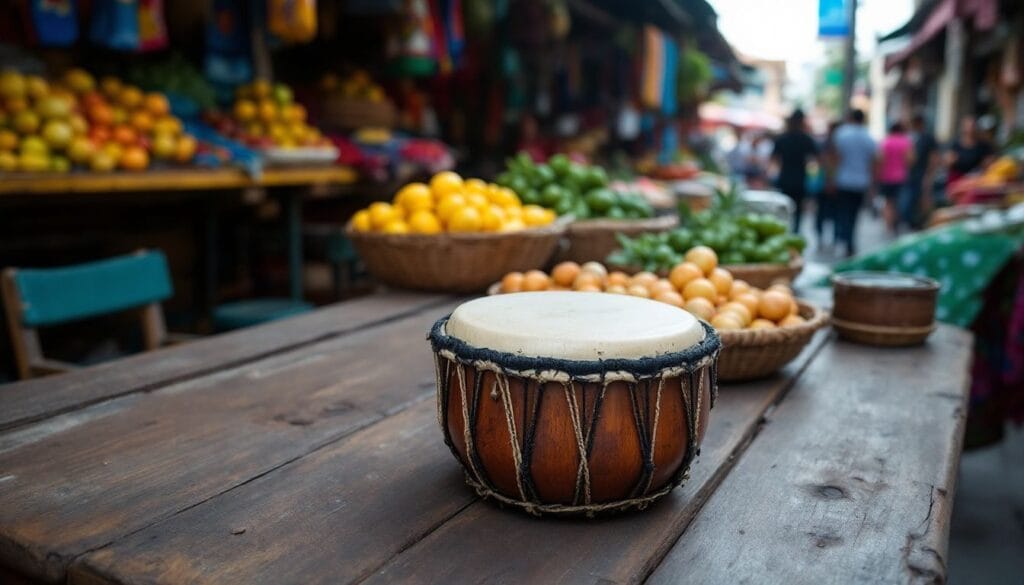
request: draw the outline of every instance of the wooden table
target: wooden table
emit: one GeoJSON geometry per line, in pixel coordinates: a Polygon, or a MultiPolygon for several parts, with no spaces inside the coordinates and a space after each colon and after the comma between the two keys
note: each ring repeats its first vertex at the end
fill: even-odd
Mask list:
{"type": "Polygon", "coordinates": [[[970,334],[942,325],[923,348],[884,350],[839,342],[823,331],[782,374],[764,381],[722,387],[701,453],[686,484],[646,511],[597,521],[538,519],[479,500],[466,486],[437,426],[432,358],[424,336],[431,323],[458,303],[453,297],[390,293],[338,305],[306,315],[64,375],[0,387],[0,583],[340,583],[344,582],[655,583],[873,583],[942,582],[945,576],[948,530],[966,406],[970,334]]]}

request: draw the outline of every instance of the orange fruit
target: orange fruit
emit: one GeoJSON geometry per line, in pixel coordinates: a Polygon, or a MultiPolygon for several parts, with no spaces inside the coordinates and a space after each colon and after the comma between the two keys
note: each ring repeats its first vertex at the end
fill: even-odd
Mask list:
{"type": "Polygon", "coordinates": [[[167,115],[170,111],[170,105],[166,96],[160,93],[153,92],[145,95],[143,103],[143,107],[152,117],[157,118],[167,115]]]}
{"type": "Polygon", "coordinates": [[[639,285],[647,288],[659,279],[658,276],[651,272],[647,271],[643,271],[635,274],[630,280],[630,285],[639,285]]]}
{"type": "Polygon", "coordinates": [[[627,294],[627,290],[625,286],[621,284],[608,284],[605,290],[606,293],[617,294],[627,294]]]}
{"type": "Polygon", "coordinates": [[[739,317],[743,326],[749,325],[753,320],[752,312],[744,305],[738,302],[735,301],[724,304],[719,310],[720,313],[729,312],[733,313],[739,317]]]}
{"type": "Polygon", "coordinates": [[[654,300],[675,306],[682,308],[684,307],[684,299],[679,293],[674,291],[664,291],[654,296],[654,300]]]}
{"type": "Polygon", "coordinates": [[[774,290],[788,294],[792,296],[792,290],[788,285],[781,283],[775,283],[768,287],[766,290],[770,291],[774,290]]]}
{"type": "Polygon", "coordinates": [[[115,106],[111,108],[112,116],[112,123],[116,125],[121,125],[127,123],[128,119],[128,111],[124,108],[119,106],[115,106]]]}
{"type": "Polygon", "coordinates": [[[606,279],[606,282],[609,286],[614,285],[620,285],[624,287],[629,283],[630,279],[628,275],[623,272],[619,271],[614,271],[609,273],[606,279]]]}
{"type": "Polygon", "coordinates": [[[731,299],[735,299],[738,295],[750,292],[751,288],[749,284],[745,281],[741,280],[734,280],[727,296],[731,299]]]}
{"type": "Polygon", "coordinates": [[[704,275],[708,275],[718,264],[718,258],[714,250],[706,246],[697,246],[688,250],[684,257],[687,262],[691,262],[697,265],[702,271],[704,275]]]}
{"type": "Polygon", "coordinates": [[[659,279],[648,286],[649,291],[651,294],[652,298],[656,298],[660,294],[664,292],[670,292],[677,293],[679,292],[672,283],[665,279],[659,279]]]}
{"type": "Polygon", "coordinates": [[[779,321],[790,314],[792,300],[790,296],[777,290],[769,290],[762,294],[759,302],[757,311],[759,316],[772,321],[779,321]]]}
{"type": "Polygon", "coordinates": [[[633,296],[644,298],[649,298],[650,296],[649,292],[646,286],[639,284],[631,284],[626,290],[626,294],[633,296]]]}
{"type": "Polygon", "coordinates": [[[749,310],[751,314],[755,318],[759,316],[758,310],[759,306],[759,300],[757,296],[750,292],[739,294],[732,300],[745,305],[749,310]]]}
{"type": "Polygon", "coordinates": [[[766,319],[758,318],[751,322],[748,328],[752,330],[759,329],[768,329],[775,328],[776,324],[766,319]]]}
{"type": "Polygon", "coordinates": [[[715,306],[719,307],[729,302],[729,298],[724,295],[718,294],[714,302],[715,306]]]}
{"type": "Polygon", "coordinates": [[[519,292],[522,290],[524,275],[520,272],[510,272],[503,277],[501,283],[501,292],[508,293],[519,292]]]}
{"type": "Polygon", "coordinates": [[[708,299],[701,297],[695,297],[685,302],[684,309],[686,310],[695,316],[706,321],[710,321],[716,313],[716,309],[708,299]]]}
{"type": "Polygon", "coordinates": [[[17,148],[19,141],[18,135],[9,130],[0,130],[0,151],[11,151],[17,148]]]}
{"type": "Polygon", "coordinates": [[[476,208],[467,206],[459,209],[448,219],[448,230],[451,232],[475,232],[480,231],[482,224],[482,218],[480,213],[476,208]]]}
{"type": "Polygon", "coordinates": [[[785,327],[799,325],[804,323],[807,321],[798,315],[788,315],[777,324],[781,327],[785,327]]]}
{"type": "Polygon", "coordinates": [[[738,317],[733,313],[725,312],[716,314],[711,320],[710,323],[716,330],[740,330],[744,328],[738,317]]]}
{"type": "Polygon", "coordinates": [[[13,98],[7,98],[4,103],[4,109],[10,114],[16,114],[28,110],[29,106],[27,99],[23,97],[17,97],[13,98]]]}
{"type": "Polygon", "coordinates": [[[130,125],[142,134],[148,133],[153,129],[154,123],[153,117],[146,111],[140,110],[131,114],[129,120],[130,125]]]}
{"type": "Polygon", "coordinates": [[[149,157],[147,153],[143,148],[136,146],[129,146],[123,150],[120,160],[120,166],[126,170],[135,171],[141,171],[146,169],[149,164],[149,157]]]}
{"type": "Polygon", "coordinates": [[[448,194],[463,190],[463,180],[458,174],[451,171],[444,171],[434,175],[429,182],[431,188],[436,196],[440,198],[448,194]]]}
{"type": "Polygon", "coordinates": [[[561,286],[571,286],[581,271],[580,265],[575,262],[567,261],[557,264],[552,271],[552,278],[555,283],[561,286]]]}
{"type": "Polygon", "coordinates": [[[112,135],[113,140],[125,146],[134,145],[138,140],[138,133],[131,126],[118,126],[114,128],[112,135]]]}
{"type": "Polygon", "coordinates": [[[175,160],[180,163],[186,163],[191,161],[195,154],[198,144],[197,139],[190,135],[182,135],[178,140],[175,156],[175,160]]]}
{"type": "Polygon", "coordinates": [[[683,290],[689,282],[697,278],[701,278],[704,274],[701,268],[697,265],[691,262],[684,262],[675,266],[669,274],[669,279],[674,286],[679,290],[683,290]]]}
{"type": "Polygon", "coordinates": [[[572,288],[575,290],[579,290],[583,287],[588,286],[594,286],[601,288],[603,284],[603,279],[598,275],[591,272],[585,272],[581,270],[574,279],[572,283],[572,288]]]}
{"type": "Polygon", "coordinates": [[[124,86],[118,94],[117,101],[126,108],[133,109],[141,106],[144,98],[142,91],[138,88],[133,86],[124,86]]]}
{"type": "Polygon", "coordinates": [[[699,278],[689,282],[683,290],[683,297],[688,300],[698,297],[706,298],[711,303],[716,297],[716,290],[714,285],[707,278],[699,278]]]}
{"type": "Polygon", "coordinates": [[[106,76],[101,79],[100,84],[101,91],[109,98],[112,99],[116,98],[121,92],[123,85],[119,79],[111,76],[106,76]]]}
{"type": "Polygon", "coordinates": [[[607,278],[608,272],[606,267],[599,262],[593,261],[589,261],[581,265],[581,272],[589,272],[595,274],[603,281],[607,278]]]}
{"type": "Polygon", "coordinates": [[[792,315],[799,315],[799,307],[795,299],[796,298],[791,298],[791,302],[790,313],[792,315]]]}
{"type": "Polygon", "coordinates": [[[600,293],[604,292],[600,286],[592,284],[588,284],[583,286],[576,290],[576,292],[591,292],[600,293]]]}
{"type": "Polygon", "coordinates": [[[734,280],[732,275],[726,270],[720,267],[715,267],[708,276],[708,279],[715,285],[716,289],[720,295],[727,295],[730,291],[734,280]]]}
{"type": "Polygon", "coordinates": [[[153,129],[155,133],[166,133],[176,136],[182,132],[182,124],[180,120],[172,116],[165,116],[155,120],[153,129]]]}
{"type": "Polygon", "coordinates": [[[95,172],[108,172],[113,170],[117,163],[116,159],[109,153],[103,150],[98,150],[93,153],[89,162],[90,169],[95,172]]]}
{"type": "Polygon", "coordinates": [[[550,280],[547,274],[539,270],[530,270],[524,274],[522,287],[523,291],[530,292],[547,290],[551,284],[550,280]]]}
{"type": "Polygon", "coordinates": [[[70,116],[68,122],[71,126],[72,130],[75,135],[83,135],[87,133],[89,128],[88,123],[82,115],[77,113],[70,116]]]}
{"type": "Polygon", "coordinates": [[[260,120],[268,124],[276,120],[278,116],[278,108],[276,104],[269,100],[261,100],[257,106],[257,115],[260,120]]]}

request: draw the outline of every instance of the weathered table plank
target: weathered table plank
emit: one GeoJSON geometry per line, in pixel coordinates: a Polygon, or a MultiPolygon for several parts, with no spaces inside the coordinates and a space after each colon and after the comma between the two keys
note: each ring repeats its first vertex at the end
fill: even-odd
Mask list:
{"type": "Polygon", "coordinates": [[[69,570],[71,584],[130,582],[214,584],[227,583],[336,583],[358,581],[394,555],[440,525],[475,499],[475,494],[464,486],[462,475],[442,441],[433,400],[426,401],[247,484],[83,558],[69,570]]]}
{"type": "Polygon", "coordinates": [[[311,313],[151,352],[144,353],[54,377],[41,378],[0,386],[0,431],[121,395],[153,389],[163,384],[197,377],[293,348],[353,332],[371,325],[391,320],[451,301],[450,296],[392,292],[333,305],[311,313]]]}
{"type": "Polygon", "coordinates": [[[147,393],[124,396],[37,423],[0,435],[0,563],[32,577],[54,582],[63,580],[67,565],[77,556],[98,548],[304,456],[433,393],[435,380],[425,334],[434,320],[454,307],[449,304],[368,329],[147,393]]]}
{"type": "MultiPolygon", "coordinates": [[[[336,459],[321,452],[278,470],[84,557],[71,571],[72,583],[169,582],[218,583],[228,579],[250,583],[332,583],[361,581],[401,551],[410,549],[379,575],[388,581],[457,582],[466,574],[485,575],[505,574],[512,582],[549,581],[552,569],[566,580],[590,580],[601,562],[618,563],[619,574],[631,575],[639,565],[654,562],[674,542],[690,517],[728,469],[733,453],[748,441],[762,413],[786,391],[796,373],[811,359],[826,338],[822,334],[784,376],[756,383],[729,387],[720,392],[702,454],[687,487],[650,511],[600,523],[536,520],[514,511],[501,511],[489,502],[477,502],[413,546],[426,533],[421,527],[438,524],[475,498],[462,482],[460,469],[443,443],[433,404],[415,407],[430,411],[429,434],[416,423],[406,433],[386,420],[345,440],[356,445],[368,442],[360,436],[388,427],[394,433],[387,439],[389,449],[381,452],[374,469],[382,476],[375,491],[361,475],[341,473],[340,461],[323,469],[305,462],[313,457],[336,459]],[[227,526],[254,517],[253,524],[272,522],[277,538],[265,554],[255,552],[247,540],[225,538],[227,526]],[[335,519],[323,519],[323,505],[295,506],[297,502],[321,501],[337,491],[356,496],[344,527],[335,519]],[[567,571],[565,555],[590,562],[574,564],[575,573],[567,571]],[[290,516],[283,521],[267,517],[286,509],[290,516]],[[610,545],[618,551],[613,557],[599,553],[610,545]],[[160,559],[179,558],[172,567],[160,559]],[[409,461],[428,465],[429,473],[409,461]],[[388,538],[374,537],[384,530],[388,538]],[[449,545],[458,550],[454,559],[449,545]]],[[[345,444],[335,444],[324,451],[346,450],[345,444]]]]}
{"type": "Polygon", "coordinates": [[[942,325],[924,347],[884,350],[839,342],[828,345],[769,418],[769,422],[650,579],[650,583],[943,583],[948,529],[965,416],[971,335],[942,325]]]}

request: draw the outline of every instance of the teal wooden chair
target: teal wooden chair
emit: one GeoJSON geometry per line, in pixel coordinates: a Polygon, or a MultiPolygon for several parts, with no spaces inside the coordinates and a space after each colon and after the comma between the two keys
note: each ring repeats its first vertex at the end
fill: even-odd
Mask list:
{"type": "Polygon", "coordinates": [[[40,347],[37,329],[124,310],[139,310],[145,346],[148,351],[176,341],[176,337],[167,333],[160,302],[170,297],[173,291],[166,259],[162,252],[143,250],[130,255],[65,267],[41,269],[5,269],[0,280],[7,321],[19,375],[25,378],[75,369],[76,365],[45,358],[40,347]]]}

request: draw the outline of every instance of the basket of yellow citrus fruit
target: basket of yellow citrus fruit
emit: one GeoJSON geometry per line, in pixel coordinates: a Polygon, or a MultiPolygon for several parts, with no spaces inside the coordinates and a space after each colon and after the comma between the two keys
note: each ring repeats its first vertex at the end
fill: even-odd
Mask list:
{"type": "Polygon", "coordinates": [[[436,174],[428,184],[412,183],[401,188],[390,202],[376,202],[354,214],[345,230],[369,271],[380,281],[393,286],[423,290],[454,292],[479,292],[508,271],[527,270],[545,265],[552,256],[565,229],[564,223],[557,221],[553,211],[534,205],[523,205],[515,191],[474,178],[464,179],[454,172],[448,171],[436,174]]]}
{"type": "Polygon", "coordinates": [[[816,331],[828,323],[828,314],[809,303],[796,299],[789,287],[779,284],[763,290],[735,278],[729,271],[718,265],[717,255],[709,247],[699,246],[688,251],[683,262],[676,265],[665,278],[650,272],[639,272],[631,275],[620,271],[609,271],[599,262],[588,262],[582,265],[572,262],[563,262],[555,266],[550,274],[537,270],[508,273],[488,290],[490,294],[552,290],[570,290],[632,295],[677,306],[710,323],[721,336],[723,347],[718,364],[719,379],[729,381],[756,379],[775,372],[797,357],[816,331]]]}

